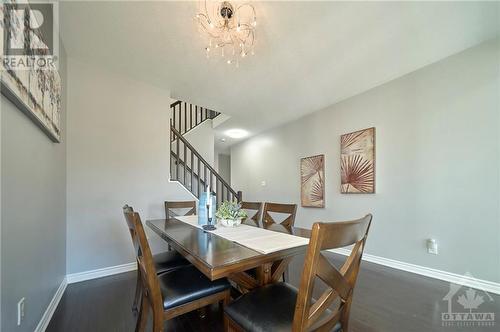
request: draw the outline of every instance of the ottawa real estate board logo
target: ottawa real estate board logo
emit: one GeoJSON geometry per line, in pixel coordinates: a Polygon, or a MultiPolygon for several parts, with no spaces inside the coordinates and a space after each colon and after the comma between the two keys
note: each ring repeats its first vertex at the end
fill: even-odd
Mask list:
{"type": "MultiPolygon", "coordinates": [[[[494,300],[492,296],[485,290],[463,286],[464,281],[459,284],[450,283],[450,288],[443,300],[447,305],[447,311],[441,313],[441,321],[443,327],[465,328],[474,328],[481,327],[485,328],[489,327],[494,328],[495,324],[494,300]]],[[[466,274],[463,280],[473,278],[470,274],[466,274]]]]}
{"type": "Polygon", "coordinates": [[[58,15],[58,6],[57,2],[35,2],[37,1],[24,2],[11,0],[2,2],[0,9],[0,23],[3,34],[1,41],[3,69],[15,71],[26,70],[50,70],[57,69],[57,62],[59,50],[58,15]]]}

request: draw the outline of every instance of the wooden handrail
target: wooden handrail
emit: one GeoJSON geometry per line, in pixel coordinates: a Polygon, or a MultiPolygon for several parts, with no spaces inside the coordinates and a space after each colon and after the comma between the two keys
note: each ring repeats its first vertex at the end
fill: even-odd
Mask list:
{"type": "Polygon", "coordinates": [[[178,105],[179,104],[181,104],[181,102],[182,101],[179,100],[175,101],[176,102],[170,104],[170,108],[172,108],[178,105]]]}
{"type": "MultiPolygon", "coordinates": [[[[202,123],[209,119],[214,119],[221,114],[220,113],[206,108],[200,107],[196,105],[178,100],[175,102],[170,104],[171,114],[171,124],[183,135],[195,128],[202,123]]],[[[170,141],[173,141],[172,137],[170,141]]]]}
{"type": "MultiPolygon", "coordinates": [[[[175,168],[170,169],[172,178],[175,170],[176,178],[182,185],[192,193],[199,198],[201,193],[206,185],[210,185],[211,189],[217,192],[217,202],[236,198],[239,201],[243,200],[241,191],[236,192],[230,186],[197,151],[186,139],[183,135],[209,119],[214,119],[221,113],[179,100],[170,104],[171,114],[170,126],[171,130],[170,134],[171,150],[170,160],[175,160],[175,168]],[[195,155],[197,159],[197,174],[194,173],[195,155]],[[190,160],[190,168],[188,165],[188,149],[191,153],[190,160]],[[182,151],[184,155],[184,160],[181,160],[180,155],[182,151]],[[190,173],[191,184],[189,186],[188,173],[190,173]],[[180,172],[183,168],[184,172],[183,176],[181,179],[180,172]],[[179,142],[183,143],[182,150],[180,150],[179,142]],[[213,180],[215,177],[215,185],[213,180]]],[[[171,161],[171,167],[174,166],[171,161]]]]}
{"type": "MultiPolygon", "coordinates": [[[[186,163],[186,169],[187,169],[189,173],[194,174],[194,177],[199,178],[199,180],[205,187],[205,183],[201,178],[200,179],[198,174],[194,173],[194,172],[186,163]]],[[[176,161],[177,159],[179,163],[183,165],[185,164],[185,161],[184,161],[178,157],[174,151],[171,151],[172,158],[173,156],[176,161]]]]}
{"type": "MultiPolygon", "coordinates": [[[[235,197],[239,200],[241,200],[241,192],[237,192],[231,188],[231,187],[215,170],[198,152],[183,136],[173,125],[170,125],[172,134],[173,132],[174,142],[176,138],[183,143],[185,148],[184,151],[186,151],[186,148],[190,150],[191,153],[195,155],[205,168],[209,170],[211,174],[215,177],[216,181],[218,180],[222,185],[224,187],[235,197]]],[[[180,160],[178,153],[177,156],[177,160],[180,160]]],[[[201,181],[201,177],[198,173],[198,177],[201,181]]],[[[186,152],[184,155],[184,159],[186,159],[186,152]]],[[[185,160],[183,165],[187,166],[185,160]]],[[[223,193],[222,191],[221,196],[222,198],[223,193]]],[[[186,177],[186,174],[183,176],[186,177]]],[[[211,183],[211,179],[209,182],[211,183]]],[[[215,188],[211,188],[212,190],[215,188]]],[[[178,178],[178,172],[177,175],[178,178]]]]}

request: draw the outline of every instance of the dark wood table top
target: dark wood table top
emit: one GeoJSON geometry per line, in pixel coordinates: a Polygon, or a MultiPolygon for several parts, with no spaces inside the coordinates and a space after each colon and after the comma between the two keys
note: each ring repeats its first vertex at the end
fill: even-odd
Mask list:
{"type": "MultiPolygon", "coordinates": [[[[243,271],[268,263],[305,252],[307,245],[282,250],[267,254],[263,254],[212,233],[206,232],[201,229],[178,220],[174,218],[169,219],[147,220],[146,223],[153,231],[165,240],[177,251],[187,259],[209,278],[214,280],[231,275],[231,274],[243,271]]],[[[304,237],[309,237],[310,231],[305,229],[297,228],[292,228],[292,234],[304,237]]],[[[276,231],[286,231],[283,226],[276,225],[275,229],[269,229],[276,231]]]]}

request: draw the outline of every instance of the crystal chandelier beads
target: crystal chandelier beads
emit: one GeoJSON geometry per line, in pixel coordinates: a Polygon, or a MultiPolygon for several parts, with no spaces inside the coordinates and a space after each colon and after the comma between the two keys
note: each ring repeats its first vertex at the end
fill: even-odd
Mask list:
{"type": "Polygon", "coordinates": [[[201,3],[199,12],[196,16],[200,31],[209,39],[205,48],[206,56],[209,57],[213,54],[226,58],[226,63],[239,65],[239,60],[246,57],[249,54],[254,55],[255,33],[257,23],[255,7],[248,3],[237,5],[228,1],[214,2],[205,0],[201,3]]]}

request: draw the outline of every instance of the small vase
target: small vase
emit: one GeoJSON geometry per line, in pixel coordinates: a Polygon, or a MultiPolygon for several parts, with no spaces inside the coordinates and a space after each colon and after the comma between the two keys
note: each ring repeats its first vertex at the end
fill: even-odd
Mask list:
{"type": "Polygon", "coordinates": [[[237,218],[239,219],[221,219],[219,220],[221,225],[225,227],[235,227],[240,225],[241,223],[241,218],[237,218]]]}

